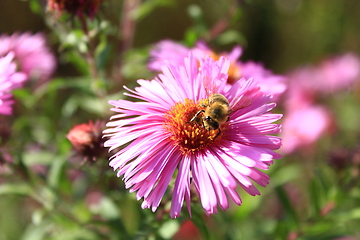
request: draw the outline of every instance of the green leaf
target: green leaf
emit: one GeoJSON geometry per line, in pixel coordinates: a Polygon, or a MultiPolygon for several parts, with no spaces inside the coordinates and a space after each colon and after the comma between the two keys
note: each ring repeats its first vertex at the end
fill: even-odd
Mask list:
{"type": "MultiPolygon", "coordinates": [[[[298,164],[292,164],[290,165],[280,166],[280,167],[272,172],[270,172],[271,178],[270,177],[271,185],[274,186],[280,186],[288,182],[290,182],[300,177],[302,172],[302,166],[301,166],[298,164]]],[[[272,169],[269,170],[272,171],[272,169]]]]}
{"type": "Polygon", "coordinates": [[[239,32],[235,30],[227,30],[218,36],[217,41],[220,45],[224,45],[233,43],[237,43],[243,45],[246,41],[245,37],[239,32]]]}
{"type": "Polygon", "coordinates": [[[240,194],[244,205],[246,205],[246,207],[239,207],[234,209],[234,217],[236,220],[245,219],[249,217],[262,203],[262,198],[261,196],[257,196],[255,197],[248,194],[244,191],[241,190],[240,194]]]}
{"type": "Polygon", "coordinates": [[[313,209],[315,214],[317,215],[320,213],[321,209],[321,205],[320,201],[321,201],[320,197],[322,196],[322,192],[320,186],[319,188],[318,184],[315,179],[312,179],[310,183],[309,192],[310,190],[310,196],[311,206],[313,209]]]}
{"type": "Polygon", "coordinates": [[[49,227],[48,223],[43,223],[39,225],[29,225],[25,231],[21,239],[22,240],[40,240],[44,239],[44,237],[49,229],[49,227]]]}
{"type": "Polygon", "coordinates": [[[121,71],[124,77],[124,78],[133,79],[146,79],[152,77],[154,74],[149,71],[146,66],[148,58],[148,48],[141,48],[143,49],[132,50],[126,51],[124,55],[124,63],[122,67],[121,71]]]}
{"type": "Polygon", "coordinates": [[[146,17],[158,7],[165,6],[172,6],[174,5],[174,1],[168,0],[148,0],[141,3],[136,9],[132,10],[132,18],[134,21],[138,21],[146,17]]]}
{"type": "Polygon", "coordinates": [[[115,204],[112,200],[112,199],[105,197],[103,197],[100,202],[99,209],[99,214],[106,219],[110,220],[114,219],[118,219],[120,217],[119,212],[119,210],[115,204]]]}
{"type": "Polygon", "coordinates": [[[37,0],[30,0],[29,2],[29,6],[32,12],[36,13],[37,14],[43,14],[43,11],[39,1],[37,0]]]}
{"type": "Polygon", "coordinates": [[[169,239],[178,231],[180,226],[178,221],[175,221],[171,219],[172,220],[165,221],[160,227],[158,231],[160,236],[164,238],[165,239],[169,239]]]}
{"type": "Polygon", "coordinates": [[[360,208],[356,208],[352,209],[350,211],[342,212],[339,214],[337,214],[337,219],[340,221],[344,221],[359,220],[360,218],[360,208]]]}
{"type": "Polygon", "coordinates": [[[63,117],[69,118],[74,115],[74,114],[77,110],[79,106],[79,97],[78,99],[77,95],[71,95],[66,101],[63,105],[61,111],[63,117]]]}
{"type": "Polygon", "coordinates": [[[63,176],[64,167],[67,161],[61,158],[53,158],[52,164],[51,164],[48,176],[48,184],[52,189],[56,189],[58,188],[63,176]]]}
{"type": "Polygon", "coordinates": [[[28,184],[24,183],[2,183],[0,186],[0,195],[9,194],[22,195],[27,196],[32,195],[33,192],[31,187],[28,184]]]}
{"type": "Polygon", "coordinates": [[[194,208],[192,208],[192,221],[200,232],[201,232],[203,239],[210,239],[210,233],[205,221],[204,222],[203,213],[203,209],[201,208],[198,210],[194,208]]]}
{"type": "Polygon", "coordinates": [[[36,98],[30,90],[31,89],[22,88],[20,89],[16,89],[13,91],[13,95],[28,109],[33,109],[34,107],[37,103],[36,98]]]}
{"type": "Polygon", "coordinates": [[[47,212],[43,209],[38,209],[33,212],[31,218],[32,216],[32,222],[34,225],[38,225],[42,224],[43,221],[46,213],[47,212]]]}
{"type": "Polygon", "coordinates": [[[191,46],[193,46],[195,44],[199,37],[198,33],[193,29],[191,28],[187,30],[186,29],[185,36],[185,41],[186,45],[191,46]]]}
{"type": "Polygon", "coordinates": [[[92,97],[82,96],[80,100],[80,98],[78,98],[80,107],[89,112],[89,113],[93,113],[97,115],[102,116],[109,110],[109,106],[107,102],[105,101],[101,101],[100,99],[92,97]]]}
{"type": "Polygon", "coordinates": [[[278,198],[280,201],[282,207],[285,211],[287,219],[289,224],[291,224],[291,230],[293,230],[294,226],[297,230],[299,227],[299,220],[295,209],[291,202],[291,201],[285,190],[284,190],[282,186],[279,186],[275,188],[278,198]]]}
{"type": "Polygon", "coordinates": [[[54,153],[46,151],[42,151],[32,152],[28,151],[23,154],[23,161],[27,166],[31,166],[37,164],[50,165],[53,161],[55,157],[54,153]]]}
{"type": "Polygon", "coordinates": [[[86,60],[82,55],[75,51],[69,51],[67,52],[61,56],[61,61],[65,62],[66,63],[70,63],[74,65],[79,72],[85,76],[89,76],[90,74],[89,66],[86,60]]]}

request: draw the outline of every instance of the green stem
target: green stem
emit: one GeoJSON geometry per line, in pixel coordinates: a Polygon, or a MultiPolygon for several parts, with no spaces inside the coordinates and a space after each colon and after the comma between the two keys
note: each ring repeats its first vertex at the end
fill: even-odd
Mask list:
{"type": "Polygon", "coordinates": [[[88,39],[89,44],[89,48],[85,55],[85,56],[90,68],[90,72],[92,80],[92,86],[94,93],[97,97],[102,99],[106,94],[103,88],[99,88],[99,85],[102,85],[98,84],[100,80],[98,70],[96,65],[95,50],[95,46],[92,38],[90,34],[88,29],[87,20],[85,16],[80,16],[82,17],[79,17],[83,32],[84,32],[88,39]]]}

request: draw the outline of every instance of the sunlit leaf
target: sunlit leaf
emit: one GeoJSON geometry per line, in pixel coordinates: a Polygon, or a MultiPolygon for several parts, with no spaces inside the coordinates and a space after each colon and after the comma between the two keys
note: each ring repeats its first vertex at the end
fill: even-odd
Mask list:
{"type": "Polygon", "coordinates": [[[2,183],[0,186],[0,195],[8,194],[23,195],[27,196],[32,195],[33,192],[31,187],[28,184],[24,183],[2,183]]]}
{"type": "Polygon", "coordinates": [[[165,222],[164,222],[161,227],[160,227],[158,231],[159,231],[160,236],[164,238],[165,239],[170,239],[179,229],[179,223],[177,221],[169,220],[165,222]]]}
{"type": "Polygon", "coordinates": [[[52,159],[52,163],[49,170],[48,177],[48,183],[50,187],[54,189],[58,188],[58,187],[62,180],[64,172],[64,168],[66,163],[66,159],[58,158],[59,157],[55,157],[53,158],[52,159]]]}
{"type": "Polygon", "coordinates": [[[24,163],[28,166],[30,166],[38,164],[49,165],[53,162],[56,157],[52,152],[46,151],[28,151],[23,155],[23,159],[24,163]]]}
{"type": "Polygon", "coordinates": [[[50,227],[48,223],[42,223],[44,224],[36,225],[29,225],[25,231],[21,239],[22,240],[40,240],[44,239],[44,237],[49,230],[49,226],[50,227]]]}

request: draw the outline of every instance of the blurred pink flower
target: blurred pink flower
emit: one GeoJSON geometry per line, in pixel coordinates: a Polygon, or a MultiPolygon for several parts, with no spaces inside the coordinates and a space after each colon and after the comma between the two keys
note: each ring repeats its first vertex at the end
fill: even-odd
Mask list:
{"type": "Polygon", "coordinates": [[[14,52],[14,59],[18,65],[18,70],[28,75],[29,78],[38,78],[41,80],[47,80],[51,76],[55,69],[56,65],[56,61],[54,56],[46,44],[46,40],[43,34],[39,33],[32,35],[29,33],[17,34],[19,33],[15,33],[11,36],[5,35],[0,35],[0,56],[4,56],[10,52],[14,52]]]}
{"type": "Polygon", "coordinates": [[[345,89],[349,87],[356,81],[360,80],[360,58],[354,54],[350,53],[346,54],[332,57],[327,59],[323,61],[317,66],[307,66],[301,67],[293,71],[289,75],[289,82],[296,82],[297,87],[314,93],[315,94],[321,93],[326,94],[345,89]]]}
{"type": "MultiPolygon", "coordinates": [[[[285,106],[286,111],[293,111],[307,107],[315,103],[317,94],[315,90],[313,89],[309,89],[303,86],[301,81],[302,79],[301,78],[297,78],[298,81],[290,81],[288,85],[288,88],[285,94],[285,96],[283,100],[284,108],[285,106]]],[[[294,80],[294,78],[289,78],[290,80],[294,80]]]]}
{"type": "Polygon", "coordinates": [[[194,57],[199,60],[204,58],[205,56],[210,55],[214,60],[218,60],[222,56],[227,57],[230,62],[230,66],[228,74],[228,83],[233,84],[242,77],[246,79],[253,78],[264,93],[273,95],[275,99],[286,90],[285,76],[273,74],[270,70],[264,68],[262,64],[250,61],[248,62],[243,62],[238,60],[242,53],[242,49],[239,45],[234,47],[231,52],[226,52],[218,54],[213,51],[203,42],[197,42],[196,46],[192,48],[189,48],[173,41],[169,40],[163,40],[156,44],[150,52],[150,60],[148,66],[150,70],[157,71],[161,71],[161,67],[164,65],[173,64],[183,64],[183,59],[189,55],[187,54],[191,51],[194,57]]]}
{"type": "Polygon", "coordinates": [[[270,135],[279,133],[280,125],[274,123],[283,115],[268,113],[275,107],[275,103],[269,103],[273,98],[260,91],[255,81],[242,79],[238,81],[231,87],[225,88],[230,64],[229,60],[222,57],[217,61],[209,57],[198,60],[190,54],[181,65],[168,65],[162,68],[162,73],[152,81],[138,80],[139,87],[134,90],[127,89],[126,95],[135,98],[135,102],[126,100],[110,101],[113,111],[119,113],[111,118],[104,133],[106,137],[111,137],[104,144],[111,149],[122,148],[111,157],[110,165],[117,171],[118,177],[123,176],[126,188],[130,188],[130,192],[137,192],[137,199],[145,198],[141,208],[150,208],[155,212],[169,185],[174,184],[172,192],[172,202],[170,212],[172,218],[179,217],[184,200],[191,216],[191,198],[194,188],[200,199],[203,208],[208,215],[217,213],[217,205],[223,210],[229,208],[228,195],[236,204],[241,205],[242,201],[237,191],[238,185],[251,195],[260,195],[259,191],[254,185],[253,181],[261,186],[267,186],[269,177],[260,170],[267,170],[274,159],[281,158],[279,154],[273,151],[279,148],[281,144],[280,138],[270,135]],[[220,126],[221,132],[217,130],[206,130],[200,122],[190,122],[193,116],[204,108],[200,104],[206,102],[208,97],[204,84],[215,93],[221,93],[228,99],[231,109],[230,120],[220,126]],[[244,99],[251,99],[251,104],[240,107],[239,102],[244,99]],[[175,175],[175,182],[170,181],[175,175]]]}
{"type": "Polygon", "coordinates": [[[11,91],[16,88],[21,87],[22,83],[26,80],[26,75],[22,73],[16,72],[16,64],[12,62],[13,60],[14,54],[11,52],[4,57],[0,57],[0,114],[5,115],[12,115],[12,107],[13,102],[12,98],[11,91]]]}
{"type": "Polygon", "coordinates": [[[282,152],[287,154],[292,152],[299,148],[311,145],[317,141],[325,132],[329,130],[333,122],[333,118],[329,110],[324,107],[316,104],[319,95],[331,94],[337,91],[348,88],[356,81],[360,79],[360,59],[352,53],[348,53],[341,56],[333,57],[323,61],[317,66],[309,66],[301,67],[293,71],[288,74],[288,88],[284,100],[285,116],[281,135],[283,139],[283,143],[282,152]]]}
{"type": "Polygon", "coordinates": [[[336,91],[348,88],[353,82],[360,80],[360,58],[352,53],[348,53],[341,56],[337,56],[326,60],[321,64],[319,69],[321,77],[321,80],[319,80],[319,91],[333,92],[336,91]]]}
{"type": "MultiPolygon", "coordinates": [[[[150,59],[148,64],[148,68],[153,71],[161,71],[162,67],[170,64],[175,65],[180,65],[184,63],[184,59],[188,56],[190,50],[191,49],[183,45],[170,40],[163,40],[154,45],[154,46],[150,51],[150,59]]],[[[199,52],[191,52],[195,58],[203,58],[204,56],[202,53],[199,57],[197,54],[199,52]]]]}
{"type": "Polygon", "coordinates": [[[310,106],[295,109],[290,111],[286,112],[285,117],[283,121],[283,126],[281,134],[283,146],[282,146],[281,150],[284,154],[288,154],[301,147],[309,146],[318,140],[330,127],[332,120],[330,112],[325,108],[321,106],[309,105],[310,106]]]}
{"type": "Polygon", "coordinates": [[[247,78],[245,79],[251,78],[258,79],[258,83],[262,91],[265,93],[274,95],[275,97],[279,96],[285,91],[287,87],[285,81],[286,83],[286,79],[284,76],[280,75],[273,74],[270,70],[266,69],[261,63],[257,63],[252,61],[247,61],[249,62],[239,62],[240,69],[242,70],[242,77],[247,78]]]}

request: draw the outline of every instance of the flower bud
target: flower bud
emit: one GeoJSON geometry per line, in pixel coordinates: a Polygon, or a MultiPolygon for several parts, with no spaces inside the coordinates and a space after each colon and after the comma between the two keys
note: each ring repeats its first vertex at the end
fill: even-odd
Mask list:
{"type": "Polygon", "coordinates": [[[80,17],[84,14],[88,15],[91,19],[92,18],[94,17],[98,9],[98,8],[102,2],[102,0],[48,0],[48,9],[51,11],[57,12],[58,15],[61,15],[64,10],[73,15],[76,15],[80,17]]]}
{"type": "Polygon", "coordinates": [[[104,141],[102,137],[102,131],[105,126],[105,123],[101,121],[97,121],[94,123],[90,120],[89,123],[85,123],[77,125],[72,128],[67,135],[67,137],[72,144],[75,150],[79,155],[84,157],[86,160],[90,160],[94,161],[106,152],[105,148],[103,146],[104,141]]]}

